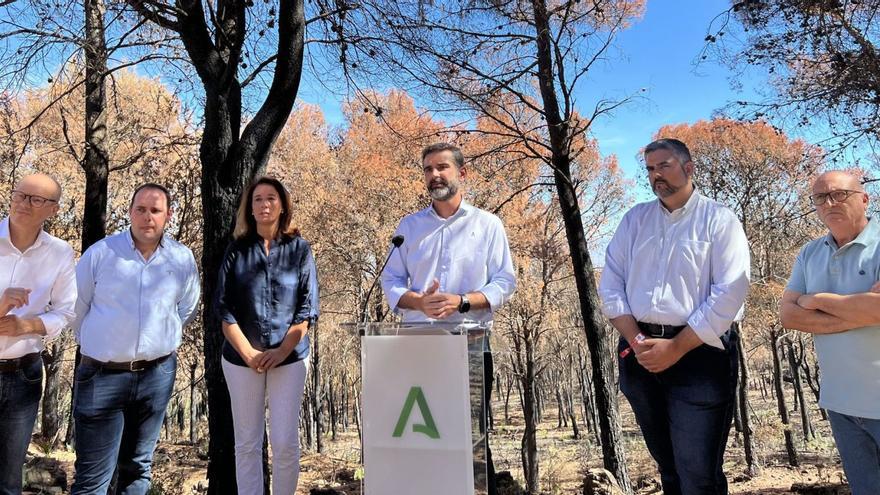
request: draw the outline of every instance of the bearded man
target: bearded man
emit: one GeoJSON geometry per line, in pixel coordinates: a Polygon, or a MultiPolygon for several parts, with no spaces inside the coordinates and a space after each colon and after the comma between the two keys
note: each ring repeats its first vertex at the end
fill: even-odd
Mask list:
{"type": "MultiPolygon", "coordinates": [[[[403,218],[394,235],[404,237],[404,243],[390,259],[382,275],[382,286],[390,308],[402,316],[403,322],[427,322],[439,320],[448,322],[471,321],[490,322],[493,313],[510,298],[515,289],[516,283],[510,251],[504,226],[498,217],[463,201],[462,181],[466,179],[468,173],[461,150],[450,143],[436,143],[422,150],[422,162],[425,184],[433,203],[426,208],[403,218]]],[[[488,410],[493,377],[491,353],[487,351],[484,355],[484,401],[488,410]]],[[[488,486],[490,495],[495,494],[494,469],[487,441],[488,486]]],[[[483,417],[482,428],[487,424],[483,417]]]]}

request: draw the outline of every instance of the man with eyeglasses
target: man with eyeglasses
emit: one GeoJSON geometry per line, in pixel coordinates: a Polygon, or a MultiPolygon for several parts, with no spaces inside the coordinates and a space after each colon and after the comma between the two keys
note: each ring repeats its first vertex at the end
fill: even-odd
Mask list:
{"type": "Polygon", "coordinates": [[[41,394],[42,370],[41,352],[44,348],[44,340],[56,337],[73,318],[76,293],[73,249],[64,241],[43,231],[44,223],[57,213],[62,187],[52,178],[43,174],[25,176],[12,190],[9,216],[0,223],[0,334],[0,495],[20,494],[22,490],[22,469],[36,418],[41,394]]]}
{"type": "Polygon", "coordinates": [[[649,451],[657,463],[665,495],[726,495],[729,487],[721,465],[732,420],[739,359],[738,336],[731,323],[740,319],[749,284],[749,249],[742,226],[733,211],[697,192],[692,181],[695,165],[686,144],[676,139],[660,139],[644,147],[645,168],[657,200],[639,204],[626,213],[608,247],[599,287],[603,311],[620,334],[620,389],[631,405],[649,451]]]}
{"type": "Polygon", "coordinates": [[[843,171],[830,171],[820,175],[814,182],[810,199],[821,221],[828,229],[829,233],[806,244],[797,257],[780,305],[780,318],[783,326],[813,334],[821,375],[820,407],[827,410],[833,433],[853,495],[875,494],[880,486],[880,292],[880,227],[877,220],[866,217],[869,199],[858,177],[843,171]]]}

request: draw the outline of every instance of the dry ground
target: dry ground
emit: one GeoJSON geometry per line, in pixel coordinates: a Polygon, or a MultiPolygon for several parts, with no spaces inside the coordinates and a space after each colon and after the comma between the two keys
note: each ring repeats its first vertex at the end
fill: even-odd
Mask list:
{"type": "MultiPolygon", "coordinates": [[[[783,494],[808,493],[792,491],[792,484],[801,483],[809,486],[834,485],[841,483],[843,477],[826,422],[821,421],[817,411],[811,412],[819,437],[806,445],[798,440],[802,463],[799,468],[788,467],[782,444],[782,431],[771,402],[755,397],[753,405],[756,409],[754,427],[763,468],[760,475],[752,479],[746,478],[743,452],[740,439],[733,435],[728,445],[725,469],[731,482],[730,493],[734,495],[783,494]]],[[[548,408],[539,429],[541,491],[547,495],[579,493],[584,473],[591,468],[601,467],[601,453],[596,444],[585,439],[586,429],[581,425],[582,439],[573,440],[571,428],[557,428],[556,410],[548,408]]],[[[322,455],[308,452],[303,455],[299,494],[308,494],[311,488],[334,487],[350,494],[359,494],[360,476],[357,434],[355,430],[340,433],[335,441],[326,436],[322,455]]],[[[155,463],[155,495],[162,493],[178,495],[203,493],[205,485],[206,459],[205,447],[163,440],[157,449],[155,463]]],[[[648,457],[625,400],[620,401],[630,476],[639,495],[660,494],[653,463],[648,457]]],[[[523,426],[519,411],[512,411],[510,422],[504,422],[501,404],[496,404],[496,421],[493,439],[493,453],[498,471],[510,471],[517,480],[522,482],[519,447],[523,426]]],[[[68,480],[72,479],[73,454],[68,452],[53,452],[51,456],[58,459],[68,473],[68,480]]],[[[793,424],[797,439],[801,437],[798,424],[793,424]]],[[[36,449],[32,449],[33,455],[44,455],[36,449]]]]}

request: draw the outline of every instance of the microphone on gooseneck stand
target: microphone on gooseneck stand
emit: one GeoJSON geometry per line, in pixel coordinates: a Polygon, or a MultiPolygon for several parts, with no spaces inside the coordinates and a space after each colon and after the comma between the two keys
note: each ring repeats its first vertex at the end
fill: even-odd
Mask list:
{"type": "Polygon", "coordinates": [[[387,264],[394,253],[404,242],[404,236],[400,235],[396,235],[390,240],[393,246],[381,267],[378,271],[370,288],[369,289],[365,298],[361,313],[361,321],[362,323],[366,322],[369,315],[367,312],[371,295],[377,284],[387,264]]]}

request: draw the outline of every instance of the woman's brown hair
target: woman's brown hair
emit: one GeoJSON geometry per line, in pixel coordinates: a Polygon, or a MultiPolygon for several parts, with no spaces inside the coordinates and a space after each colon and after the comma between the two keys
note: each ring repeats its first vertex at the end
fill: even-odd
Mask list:
{"type": "Polygon", "coordinates": [[[256,223],[253,214],[252,202],[255,189],[262,184],[272,186],[278,194],[282,209],[278,226],[278,234],[285,234],[293,236],[301,235],[299,230],[292,225],[291,218],[292,203],[290,195],[282,183],[277,179],[267,176],[262,176],[254,180],[242,194],[236,217],[233,235],[234,239],[240,239],[256,233],[256,223]]]}

